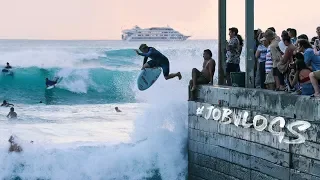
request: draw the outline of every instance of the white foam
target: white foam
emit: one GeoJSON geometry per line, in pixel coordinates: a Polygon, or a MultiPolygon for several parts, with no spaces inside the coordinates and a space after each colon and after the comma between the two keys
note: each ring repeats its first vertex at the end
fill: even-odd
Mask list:
{"type": "MultiPolygon", "coordinates": [[[[169,46],[166,42],[155,47],[167,54],[171,64],[171,72],[181,71],[183,76],[181,81],[174,79],[165,81],[162,74],[152,87],[145,91],[138,91],[134,82],[133,87],[136,91],[136,99],[149,105],[141,107],[140,112],[133,117],[128,115],[121,118],[116,118],[109,114],[103,114],[104,111],[109,111],[101,106],[95,108],[91,106],[81,107],[77,106],[61,107],[62,113],[54,109],[36,108],[30,118],[36,115],[36,111],[47,112],[37,116],[42,119],[58,119],[62,122],[52,126],[57,130],[46,130],[42,125],[42,132],[34,130],[33,133],[52,138],[49,142],[48,137],[33,144],[28,143],[25,127],[20,124],[12,125],[12,129],[0,137],[6,137],[11,133],[20,132],[25,140],[24,151],[21,155],[7,154],[7,149],[4,145],[7,139],[1,141],[0,156],[0,179],[12,173],[18,163],[24,163],[26,168],[17,175],[30,179],[40,177],[62,180],[67,179],[123,179],[138,180],[152,175],[151,170],[158,169],[162,179],[185,179],[187,164],[187,108],[187,88],[191,73],[191,69],[195,67],[201,70],[202,64],[202,52],[209,47],[217,47],[212,43],[191,43],[185,42],[169,46]],[[107,133],[105,142],[97,141],[93,144],[82,142],[75,142],[78,138],[72,139],[73,143],[58,144],[54,139],[67,139],[68,133],[84,137],[85,141],[89,141],[90,136],[85,134],[89,132],[90,128],[94,129],[95,134],[107,133]],[[116,121],[122,120],[117,128],[108,128],[116,121]],[[100,118],[101,123],[106,123],[106,125],[99,124],[90,126],[90,123],[94,124],[100,118]],[[131,129],[125,125],[135,119],[131,129]],[[86,122],[87,128],[80,128],[82,122],[86,122]],[[63,123],[64,119],[68,121],[74,121],[74,123],[63,123]],[[104,122],[103,118],[107,119],[113,123],[104,122]],[[121,136],[130,136],[126,140],[121,136]],[[82,111],[85,111],[77,115],[72,115],[82,111]],[[145,140],[139,143],[134,143],[140,140],[145,140]],[[94,116],[94,121],[90,122],[94,116]],[[62,128],[59,132],[57,128],[62,128]]],[[[73,73],[84,73],[83,82],[88,80],[85,72],[63,69],[58,74],[67,78],[73,73]]],[[[80,83],[74,83],[75,91],[84,92],[87,87],[80,83]]],[[[33,123],[28,127],[35,126],[41,130],[41,123],[33,123]]],[[[139,56],[136,63],[140,64],[142,60],[139,56]]],[[[32,112],[31,108],[25,112],[32,112]]],[[[216,48],[211,50],[215,52],[216,48]]]]}

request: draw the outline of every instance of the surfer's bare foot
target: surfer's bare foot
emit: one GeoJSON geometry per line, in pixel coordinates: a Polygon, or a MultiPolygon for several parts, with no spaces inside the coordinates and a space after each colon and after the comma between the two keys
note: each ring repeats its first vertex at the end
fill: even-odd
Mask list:
{"type": "Polygon", "coordinates": [[[178,71],[177,75],[180,81],[182,78],[181,73],[179,72],[178,71]]]}

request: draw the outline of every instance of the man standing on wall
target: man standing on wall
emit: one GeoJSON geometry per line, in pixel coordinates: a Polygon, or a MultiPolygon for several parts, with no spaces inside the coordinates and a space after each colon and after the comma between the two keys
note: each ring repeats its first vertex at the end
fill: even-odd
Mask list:
{"type": "Polygon", "coordinates": [[[227,85],[231,86],[231,80],[230,73],[233,72],[240,72],[240,65],[239,67],[240,59],[240,43],[238,38],[237,37],[238,33],[238,29],[234,27],[230,28],[229,29],[229,33],[230,39],[228,43],[226,57],[227,58],[226,61],[227,62],[226,69],[226,75],[227,85]]]}

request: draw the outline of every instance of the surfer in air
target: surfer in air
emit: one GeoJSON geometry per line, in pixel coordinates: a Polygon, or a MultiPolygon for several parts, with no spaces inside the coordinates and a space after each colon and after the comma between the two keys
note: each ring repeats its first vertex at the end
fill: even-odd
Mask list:
{"type": "Polygon", "coordinates": [[[46,87],[52,86],[56,84],[59,78],[57,77],[54,81],[50,80],[47,78],[46,79],[46,87]]]}
{"type": "Polygon", "coordinates": [[[171,79],[175,77],[179,77],[179,81],[182,77],[180,72],[168,74],[170,73],[170,64],[168,58],[161,53],[159,51],[152,47],[149,47],[145,44],[141,44],[139,48],[139,50],[143,53],[141,53],[137,50],[135,50],[138,55],[143,56],[144,56],[143,66],[142,69],[147,68],[153,68],[160,67],[162,68],[164,77],[166,80],[171,79]],[[147,62],[148,58],[152,59],[151,60],[147,62]]]}

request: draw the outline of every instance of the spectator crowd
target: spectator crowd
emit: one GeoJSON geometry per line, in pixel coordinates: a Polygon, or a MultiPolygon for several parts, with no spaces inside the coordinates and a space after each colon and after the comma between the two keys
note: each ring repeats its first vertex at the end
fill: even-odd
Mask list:
{"type": "MultiPolygon", "coordinates": [[[[258,29],[254,31],[254,46],[255,62],[254,66],[255,82],[255,88],[266,89],[276,91],[283,91],[300,95],[307,95],[311,97],[320,97],[319,83],[320,77],[320,26],[317,27],[315,36],[310,39],[306,34],[297,35],[296,29],[290,28],[282,31],[280,37],[278,35],[274,27],[271,27],[264,31],[258,29]]],[[[235,72],[240,72],[240,58],[243,46],[243,39],[238,33],[238,29],[233,27],[229,29],[229,41],[227,41],[226,54],[226,85],[231,86],[232,84],[230,73],[235,72]]],[[[194,99],[194,90],[197,85],[206,84],[212,79],[211,75],[214,76],[215,62],[212,58],[212,54],[210,50],[205,50],[203,55],[204,59],[203,70],[201,71],[194,68],[192,71],[192,79],[189,84],[190,88],[189,100],[194,99]],[[207,81],[202,80],[207,78],[207,81]],[[205,73],[209,71],[211,73],[205,73]]]]}

